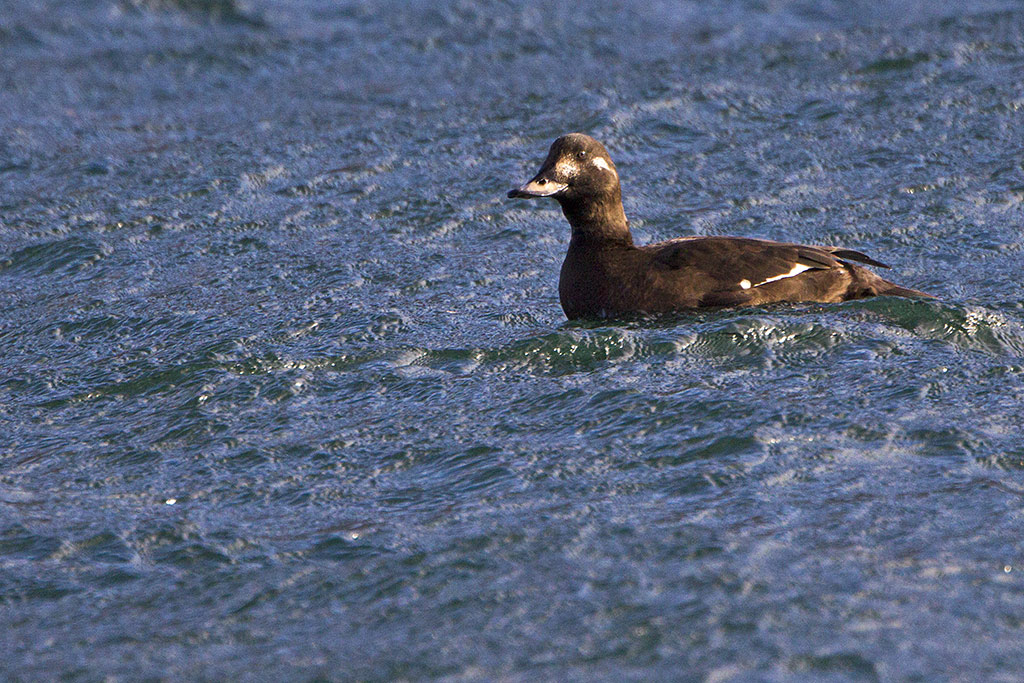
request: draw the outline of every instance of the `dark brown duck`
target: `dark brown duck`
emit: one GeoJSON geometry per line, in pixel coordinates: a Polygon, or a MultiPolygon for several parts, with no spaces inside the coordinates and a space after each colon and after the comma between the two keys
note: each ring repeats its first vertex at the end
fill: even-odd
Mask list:
{"type": "Polygon", "coordinates": [[[644,246],[634,245],[622,204],[620,184],[615,166],[602,144],[585,134],[571,133],[555,140],[538,174],[523,186],[508,193],[509,198],[551,197],[558,201],[572,228],[570,244],[560,273],[559,290],[561,304],[568,319],[613,316],[632,313],[654,313],[723,306],[748,306],[779,302],[837,302],[880,295],[931,297],[925,293],[896,285],[852,261],[888,267],[855,250],[834,247],[801,245],[758,239],[722,236],[686,237],[644,246]]]}

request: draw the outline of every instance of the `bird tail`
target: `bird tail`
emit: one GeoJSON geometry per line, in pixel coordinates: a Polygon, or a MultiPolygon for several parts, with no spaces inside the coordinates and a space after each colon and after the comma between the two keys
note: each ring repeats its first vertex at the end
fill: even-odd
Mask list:
{"type": "Polygon", "coordinates": [[[921,291],[900,286],[884,280],[886,287],[879,289],[878,294],[885,296],[894,296],[916,298],[923,298],[932,299],[936,298],[935,296],[921,291]]]}

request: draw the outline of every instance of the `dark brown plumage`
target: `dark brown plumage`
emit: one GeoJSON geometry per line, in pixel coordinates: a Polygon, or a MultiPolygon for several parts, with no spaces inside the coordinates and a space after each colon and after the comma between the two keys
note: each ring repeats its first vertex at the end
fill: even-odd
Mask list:
{"type": "Polygon", "coordinates": [[[879,295],[927,297],[931,295],[891,283],[851,260],[879,267],[888,267],[852,249],[803,245],[748,238],[718,236],[681,238],[644,246],[634,246],[622,205],[619,176],[603,144],[586,135],[572,132],[555,140],[538,174],[523,186],[508,193],[509,198],[551,197],[558,201],[573,230],[560,276],[559,291],[562,308],[569,319],[612,316],[633,313],[655,313],[720,306],[747,306],[778,302],[837,302],[879,295]]]}

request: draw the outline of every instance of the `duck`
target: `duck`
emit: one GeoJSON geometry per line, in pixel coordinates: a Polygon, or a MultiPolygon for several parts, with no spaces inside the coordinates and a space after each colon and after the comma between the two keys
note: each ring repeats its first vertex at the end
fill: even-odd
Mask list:
{"type": "Polygon", "coordinates": [[[884,269],[889,267],[856,250],[841,247],[805,245],[754,238],[727,236],[688,236],[640,246],[634,244],[623,206],[619,174],[604,144],[584,133],[570,133],[557,138],[551,145],[547,157],[532,179],[507,193],[508,198],[551,198],[558,202],[572,229],[568,249],[560,271],[558,291],[562,308],[568,320],[617,317],[635,314],[657,314],[711,308],[758,306],[780,302],[809,302],[834,303],[877,296],[933,298],[930,294],[887,281],[860,263],[884,269]]]}

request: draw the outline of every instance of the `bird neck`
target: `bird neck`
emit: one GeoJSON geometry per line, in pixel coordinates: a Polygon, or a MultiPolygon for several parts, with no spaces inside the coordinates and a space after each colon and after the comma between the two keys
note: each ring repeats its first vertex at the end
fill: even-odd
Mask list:
{"type": "Polygon", "coordinates": [[[600,241],[623,242],[632,246],[632,238],[622,204],[620,191],[616,191],[604,197],[596,198],[591,197],[581,200],[563,199],[560,203],[564,214],[572,228],[572,237],[574,241],[600,241]]]}

